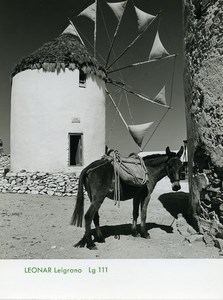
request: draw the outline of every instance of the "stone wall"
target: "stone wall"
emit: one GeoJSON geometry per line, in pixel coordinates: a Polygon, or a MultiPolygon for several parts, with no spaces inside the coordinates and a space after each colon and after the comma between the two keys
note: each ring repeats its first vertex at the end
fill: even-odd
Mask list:
{"type": "Polygon", "coordinates": [[[34,194],[56,196],[72,196],[77,194],[78,182],[78,177],[73,173],[63,174],[65,173],[57,173],[53,174],[45,173],[41,172],[29,173],[23,170],[17,173],[10,171],[10,157],[4,153],[3,144],[2,140],[0,138],[0,193],[5,193],[34,194]]]}
{"type": "Polygon", "coordinates": [[[55,196],[71,196],[76,195],[77,191],[78,183],[78,179],[75,174],[66,174],[60,173],[50,174],[41,172],[31,173],[27,173],[26,171],[22,171],[18,173],[9,172],[4,176],[2,173],[0,176],[0,192],[3,193],[35,194],[55,196]]]}
{"type": "Polygon", "coordinates": [[[187,122],[188,148],[189,178],[191,213],[192,213],[200,231],[208,230],[214,226],[216,232],[222,231],[223,215],[223,1],[211,0],[184,0],[185,62],[184,80],[185,84],[186,118],[187,122]]]}

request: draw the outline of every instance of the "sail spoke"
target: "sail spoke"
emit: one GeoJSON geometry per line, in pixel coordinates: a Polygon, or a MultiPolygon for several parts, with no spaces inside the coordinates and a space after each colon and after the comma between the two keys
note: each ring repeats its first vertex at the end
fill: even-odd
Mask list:
{"type": "Polygon", "coordinates": [[[109,70],[112,66],[117,61],[132,47],[141,36],[148,28],[155,20],[159,15],[159,14],[155,16],[156,17],[152,19],[150,23],[145,26],[145,27],[136,37],[123,51],[124,52],[120,52],[122,53],[118,55],[118,57],[105,69],[109,70]]]}
{"type": "Polygon", "coordinates": [[[120,111],[113,98],[107,89],[106,88],[106,92],[113,104],[120,117],[130,134],[133,139],[139,147],[139,148],[142,152],[141,146],[143,139],[146,133],[149,128],[153,123],[153,122],[146,123],[134,125],[128,125],[125,120],[120,111]]]}
{"type": "MultiPolygon", "coordinates": [[[[120,71],[125,69],[139,66],[155,62],[158,60],[156,59],[151,59],[153,60],[149,60],[135,63],[125,66],[121,67],[120,68],[109,71],[106,73],[108,74],[120,71]]],[[[166,56],[159,59],[159,61],[164,60],[168,58],[172,58],[177,56],[177,54],[171,54],[173,55],[166,56]]]]}
{"type": "Polygon", "coordinates": [[[105,89],[107,94],[112,102],[120,117],[127,129],[128,129],[128,126],[125,120],[116,104],[113,98],[107,89],[105,89]]]}
{"type": "Polygon", "coordinates": [[[114,3],[107,3],[108,5],[112,10],[118,20],[118,24],[117,26],[114,34],[112,40],[108,54],[106,61],[105,67],[106,69],[109,62],[110,57],[113,47],[115,41],[119,30],[122,19],[127,3],[127,1],[122,1],[124,2],[114,3]]]}
{"type": "MultiPolygon", "coordinates": [[[[150,102],[161,106],[163,107],[170,108],[167,104],[165,104],[161,103],[161,96],[158,97],[158,101],[154,99],[154,100],[144,95],[137,91],[129,90],[131,89],[126,88],[125,84],[123,84],[123,83],[111,80],[109,80],[108,83],[110,83],[114,85],[114,86],[121,87],[121,88],[129,93],[133,94],[133,95],[137,96],[137,97],[150,102]]],[[[156,96],[157,97],[159,95],[159,94],[156,96]]]]}

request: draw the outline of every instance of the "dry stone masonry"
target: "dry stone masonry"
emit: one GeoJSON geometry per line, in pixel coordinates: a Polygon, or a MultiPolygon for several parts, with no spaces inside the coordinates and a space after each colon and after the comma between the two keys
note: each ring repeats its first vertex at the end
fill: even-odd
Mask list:
{"type": "Polygon", "coordinates": [[[63,173],[50,174],[41,172],[31,173],[27,173],[26,171],[22,171],[18,173],[8,172],[4,177],[3,174],[0,178],[0,192],[5,193],[33,194],[38,195],[38,194],[42,195],[59,196],[69,196],[76,195],[77,189],[77,177],[73,174],[61,174],[63,173]]]}
{"type": "Polygon", "coordinates": [[[185,48],[185,70],[184,74],[185,88],[186,113],[187,123],[189,170],[190,202],[191,206],[191,211],[201,232],[209,232],[213,235],[218,236],[223,234],[223,129],[223,1],[211,0],[184,0],[185,5],[184,16],[185,48]]]}
{"type": "Polygon", "coordinates": [[[29,194],[57,196],[71,196],[76,195],[77,192],[78,180],[77,176],[73,173],[66,174],[62,173],[50,174],[41,172],[29,173],[22,169],[19,173],[10,172],[10,157],[4,153],[2,141],[0,139],[0,193],[10,193],[29,194]]]}

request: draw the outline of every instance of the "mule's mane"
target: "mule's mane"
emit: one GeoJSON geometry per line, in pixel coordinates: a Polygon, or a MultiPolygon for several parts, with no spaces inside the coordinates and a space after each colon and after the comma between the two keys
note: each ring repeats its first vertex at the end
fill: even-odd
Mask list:
{"type": "Polygon", "coordinates": [[[162,163],[168,160],[168,159],[176,156],[176,153],[172,152],[171,153],[170,155],[164,154],[156,154],[148,155],[144,157],[143,158],[144,162],[150,164],[148,165],[153,166],[157,164],[158,163],[162,163]]]}

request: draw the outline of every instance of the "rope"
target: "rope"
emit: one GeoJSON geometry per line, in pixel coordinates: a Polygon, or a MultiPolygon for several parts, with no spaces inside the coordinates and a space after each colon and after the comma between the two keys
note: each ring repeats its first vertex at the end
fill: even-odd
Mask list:
{"type": "Polygon", "coordinates": [[[115,150],[113,156],[114,169],[115,185],[114,190],[114,194],[115,206],[118,202],[118,207],[120,207],[120,175],[119,171],[121,164],[121,159],[119,154],[117,150],[115,150]]]}

